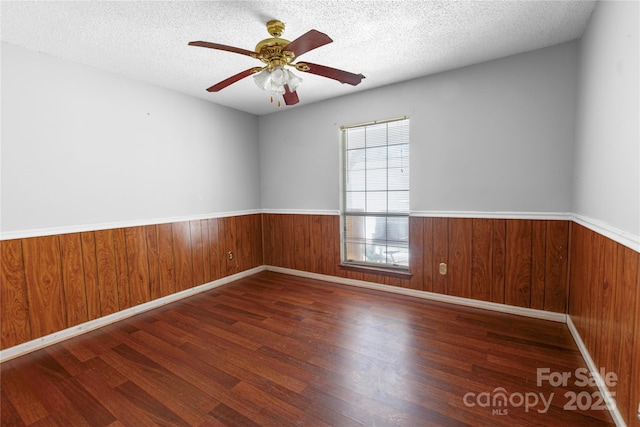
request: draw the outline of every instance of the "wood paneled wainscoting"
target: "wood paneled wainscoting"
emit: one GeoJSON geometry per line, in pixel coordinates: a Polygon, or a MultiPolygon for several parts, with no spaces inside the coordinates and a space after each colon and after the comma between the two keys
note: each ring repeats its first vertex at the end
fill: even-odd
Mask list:
{"type": "Polygon", "coordinates": [[[340,268],[340,217],[332,215],[263,214],[264,250],[265,264],[310,272],[426,291],[560,313],[566,313],[569,229],[570,220],[480,219],[425,217],[410,217],[410,278],[340,268]],[[441,262],[448,264],[448,275],[440,275],[438,269],[441,262]]]}
{"type": "Polygon", "coordinates": [[[0,348],[4,349],[163,297],[262,265],[262,224],[260,214],[235,216],[45,236],[0,241],[1,272],[0,299],[1,304],[0,319],[1,337],[0,348]],[[233,259],[229,260],[228,251],[233,251],[233,259]]]}
{"type": "Polygon", "coordinates": [[[640,295],[640,255],[634,250],[576,223],[572,224],[571,247],[570,297],[568,311],[571,320],[578,331],[597,368],[617,375],[617,385],[610,384],[609,390],[613,392],[618,409],[628,426],[640,426],[640,422],[637,417],[640,403],[640,295]]]}

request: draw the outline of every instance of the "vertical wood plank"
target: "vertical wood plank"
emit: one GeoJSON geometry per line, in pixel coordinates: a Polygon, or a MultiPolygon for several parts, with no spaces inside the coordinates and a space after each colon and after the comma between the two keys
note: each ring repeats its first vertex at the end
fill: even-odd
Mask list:
{"type": "Polygon", "coordinates": [[[22,249],[22,241],[18,239],[0,241],[0,325],[1,339],[0,348],[4,349],[30,340],[32,336],[29,315],[22,249]]]}
{"type": "Polygon", "coordinates": [[[256,214],[247,215],[248,238],[247,242],[249,246],[249,255],[248,262],[246,267],[247,269],[252,268],[261,264],[256,264],[256,260],[262,246],[262,233],[258,235],[258,230],[262,230],[261,226],[260,215],[256,214]]]}
{"type": "MultiPolygon", "coordinates": [[[[364,280],[364,273],[360,271],[356,271],[348,269],[343,269],[344,277],[354,280],[364,280]]],[[[389,278],[385,277],[382,279],[384,279],[383,283],[388,284],[389,284],[389,278]]]]}
{"type": "Polygon", "coordinates": [[[237,219],[236,223],[237,231],[237,246],[239,254],[238,265],[239,271],[244,271],[250,268],[252,257],[253,259],[252,238],[251,215],[242,215],[236,217],[237,219]]]}
{"type": "Polygon", "coordinates": [[[229,246],[229,239],[228,234],[235,235],[235,228],[232,230],[227,230],[231,225],[231,219],[222,217],[218,219],[218,225],[220,257],[220,267],[221,277],[225,277],[235,270],[231,268],[231,262],[228,258],[228,252],[233,250],[235,254],[235,248],[229,246]]]}
{"type": "Polygon", "coordinates": [[[82,258],[84,274],[84,278],[87,306],[87,312],[88,320],[98,319],[101,315],[100,293],[96,251],[95,234],[92,232],[84,232],[80,233],[80,237],[82,249],[82,258]]]}
{"type": "Polygon", "coordinates": [[[578,331],[582,334],[582,323],[580,309],[580,302],[583,292],[577,283],[584,283],[584,270],[583,265],[584,260],[582,256],[582,248],[584,239],[581,237],[583,232],[583,227],[577,223],[572,225],[571,246],[571,271],[569,275],[570,280],[569,287],[569,293],[571,296],[568,301],[568,311],[578,331]]]}
{"type": "Polygon", "coordinates": [[[388,282],[385,280],[385,276],[378,274],[369,273],[363,272],[362,276],[362,280],[369,282],[382,284],[386,284],[388,282]]]}
{"type": "Polygon", "coordinates": [[[254,240],[253,229],[254,231],[253,219],[253,215],[251,214],[241,216],[243,227],[242,231],[243,237],[242,236],[243,246],[246,253],[246,257],[241,265],[243,271],[250,269],[253,262],[255,249],[253,245],[254,240]]]}
{"type": "Polygon", "coordinates": [[[276,266],[285,267],[286,258],[285,253],[286,249],[286,245],[284,243],[284,237],[285,222],[286,214],[273,214],[272,217],[273,248],[274,252],[273,257],[276,266]]]}
{"type": "Polygon", "coordinates": [[[173,226],[170,222],[166,224],[160,224],[156,227],[158,238],[158,260],[160,296],[166,296],[176,292],[176,278],[173,243],[173,226]]]}
{"type": "Polygon", "coordinates": [[[576,251],[573,265],[576,267],[576,275],[574,283],[575,285],[572,289],[575,294],[575,308],[573,312],[576,316],[575,321],[577,327],[582,337],[586,337],[587,331],[586,312],[585,308],[589,301],[588,297],[590,292],[589,272],[591,263],[591,257],[589,254],[589,249],[591,246],[590,232],[585,227],[579,226],[579,231],[575,245],[576,251]]]}
{"type": "Polygon", "coordinates": [[[115,231],[111,230],[99,230],[94,232],[96,248],[96,254],[100,299],[101,315],[104,316],[111,314],[119,310],[119,303],[116,264],[116,256],[113,236],[115,231]]]}
{"type": "Polygon", "coordinates": [[[342,261],[340,229],[341,219],[339,215],[331,216],[330,234],[331,238],[332,249],[329,254],[331,267],[333,268],[334,274],[340,276],[340,275],[344,276],[343,270],[338,267],[342,261]]]}
{"type": "Polygon", "coordinates": [[[193,220],[189,222],[191,241],[191,251],[193,270],[193,282],[192,286],[198,286],[205,283],[204,276],[204,247],[202,235],[202,226],[200,220],[193,220]]]}
{"type": "Polygon", "coordinates": [[[248,263],[247,268],[252,268],[257,265],[261,265],[263,263],[256,264],[257,258],[262,259],[262,250],[261,227],[261,222],[259,214],[252,214],[247,216],[248,217],[249,237],[248,243],[251,250],[251,256],[248,263]]]}
{"type": "Polygon", "coordinates": [[[505,303],[505,298],[506,263],[506,220],[502,219],[492,219],[492,280],[491,301],[499,303],[505,303]]]}
{"type": "Polygon", "coordinates": [[[532,260],[531,265],[532,271],[531,276],[531,300],[530,307],[534,309],[538,309],[542,310],[544,308],[545,294],[546,262],[546,235],[547,221],[541,220],[532,221],[532,260]]]}
{"type": "MultiPolygon", "coordinates": [[[[322,239],[322,274],[335,275],[336,264],[333,257],[336,255],[335,246],[336,235],[340,234],[339,225],[336,227],[335,219],[337,218],[338,225],[340,220],[339,216],[329,215],[321,217],[322,239]]],[[[338,249],[337,256],[340,257],[340,243],[337,244],[338,249]]]]}
{"type": "Polygon", "coordinates": [[[423,241],[424,245],[423,252],[423,290],[431,292],[434,291],[434,275],[437,274],[434,269],[436,263],[434,257],[434,238],[433,225],[434,219],[429,217],[423,219],[423,241]]]}
{"type": "Polygon", "coordinates": [[[42,236],[22,240],[27,294],[31,323],[32,339],[38,338],[48,334],[62,330],[67,326],[63,292],[61,265],[58,236],[42,236]]]}
{"type": "Polygon", "coordinates": [[[158,246],[158,234],[157,225],[147,225],[145,229],[147,245],[147,253],[149,272],[149,282],[150,296],[151,300],[157,299],[163,296],[162,295],[160,285],[159,251],[158,246]]]}
{"type": "MultiPolygon", "coordinates": [[[[218,248],[220,277],[224,277],[228,276],[227,265],[230,262],[228,258],[228,252],[232,249],[235,257],[236,249],[235,247],[229,247],[227,241],[229,232],[233,236],[235,236],[235,225],[230,221],[228,217],[220,217],[217,222],[218,238],[218,248]],[[234,226],[234,229],[230,231],[226,230],[231,226],[234,226]]],[[[236,260],[233,260],[235,265],[236,260]]]]}
{"type": "Polygon", "coordinates": [[[235,237],[234,241],[235,249],[234,253],[237,255],[233,258],[236,263],[236,268],[235,272],[243,271],[246,261],[248,255],[246,244],[246,238],[247,240],[245,222],[246,215],[234,216],[235,237]]]}
{"type": "Polygon", "coordinates": [[[294,242],[295,240],[293,219],[294,215],[290,214],[281,214],[282,227],[281,232],[283,263],[283,267],[288,268],[295,268],[295,246],[294,242]]]}
{"type": "MultiPolygon", "coordinates": [[[[620,366],[629,363],[623,359],[623,355],[620,350],[622,343],[622,336],[621,331],[624,320],[622,316],[621,303],[625,297],[624,294],[624,289],[622,285],[624,282],[625,260],[625,247],[620,244],[616,244],[616,258],[617,262],[615,266],[615,285],[613,291],[613,302],[614,310],[613,323],[614,333],[612,339],[612,349],[614,349],[611,355],[611,365],[610,369],[617,374],[620,380],[620,366]]],[[[620,392],[621,382],[612,390],[616,392],[616,402],[623,398],[620,392]]],[[[589,242],[588,236],[585,232],[584,242],[589,242]]],[[[585,289],[584,293],[589,292],[591,289],[585,289]]],[[[583,326],[586,322],[583,319],[583,326]]],[[[573,294],[570,298],[573,299],[573,294]]]]}
{"type": "Polygon", "coordinates": [[[586,333],[583,339],[588,348],[597,348],[598,330],[599,329],[597,324],[598,318],[600,292],[603,279],[603,271],[602,267],[604,255],[604,236],[594,232],[590,231],[591,243],[588,249],[590,257],[588,263],[587,291],[586,296],[588,302],[585,306],[586,333]]]}
{"type": "Polygon", "coordinates": [[[224,238],[224,250],[223,254],[226,260],[224,277],[234,274],[238,271],[238,251],[236,245],[237,238],[236,217],[231,217],[221,218],[221,221],[224,238]],[[229,259],[227,255],[229,251],[233,252],[233,259],[229,259]]]}
{"type": "Polygon", "coordinates": [[[182,222],[177,222],[172,224],[172,230],[175,270],[176,286],[176,292],[188,289],[194,286],[193,261],[191,242],[190,224],[187,220],[182,222]]]}
{"type": "Polygon", "coordinates": [[[637,357],[638,346],[634,346],[634,321],[637,314],[636,303],[639,292],[637,288],[638,263],[639,254],[632,249],[624,247],[624,266],[623,281],[621,284],[622,289],[620,293],[621,299],[619,302],[620,320],[621,320],[619,331],[620,337],[620,346],[616,349],[620,354],[620,358],[621,362],[617,373],[620,380],[618,385],[617,404],[621,414],[626,414],[630,412],[632,406],[636,406],[638,402],[631,402],[631,382],[638,382],[638,378],[632,378],[632,360],[637,357]]]}
{"type": "Polygon", "coordinates": [[[449,273],[448,294],[463,297],[471,297],[471,276],[472,244],[472,219],[464,218],[450,218],[449,223],[449,273]]]}
{"type": "Polygon", "coordinates": [[[530,307],[531,301],[531,287],[532,237],[532,220],[506,220],[506,247],[507,251],[506,266],[505,295],[505,303],[511,305],[526,307],[530,307]]]}
{"type": "Polygon", "coordinates": [[[434,273],[433,288],[433,292],[447,294],[449,285],[448,275],[443,275],[439,274],[439,263],[445,263],[449,264],[449,218],[433,218],[433,251],[434,255],[433,260],[433,269],[434,273]]]}
{"type": "Polygon", "coordinates": [[[228,261],[227,256],[228,250],[226,240],[226,227],[228,227],[228,222],[226,218],[220,217],[217,221],[217,225],[219,240],[219,247],[220,277],[225,277],[228,275],[227,270],[227,263],[228,261]]]}
{"type": "Polygon", "coordinates": [[[545,290],[544,309],[548,311],[565,313],[567,309],[567,276],[568,262],[569,232],[570,226],[569,221],[548,221],[546,230],[545,283],[545,290]]]}
{"type": "Polygon", "coordinates": [[[238,241],[238,253],[240,254],[240,258],[238,258],[238,267],[239,271],[243,271],[249,268],[249,261],[251,258],[251,227],[249,224],[249,215],[241,215],[237,217],[236,226],[236,234],[238,241]]]}
{"type": "Polygon", "coordinates": [[[398,277],[390,276],[384,276],[385,280],[384,283],[390,286],[399,287],[407,287],[408,284],[406,280],[398,277]]]}
{"type": "Polygon", "coordinates": [[[59,239],[63,284],[63,292],[66,311],[67,327],[75,326],[88,320],[87,307],[87,299],[84,276],[82,249],[79,232],[59,235],[59,239]]]}
{"type": "Polygon", "coordinates": [[[248,244],[248,237],[249,233],[247,229],[247,215],[240,215],[235,217],[236,237],[235,243],[237,254],[237,271],[245,271],[248,259],[251,257],[250,248],[248,244]]]}
{"type": "Polygon", "coordinates": [[[275,214],[264,214],[264,226],[263,230],[264,234],[264,253],[265,263],[268,265],[279,266],[280,259],[277,255],[278,251],[277,246],[277,238],[279,234],[277,215],[275,214]]]}
{"type": "Polygon", "coordinates": [[[211,273],[211,257],[210,259],[211,247],[210,249],[211,244],[209,228],[209,220],[205,219],[200,221],[201,230],[201,234],[203,249],[203,275],[204,283],[210,283],[213,279],[211,273]]]}
{"type": "Polygon", "coordinates": [[[263,229],[262,227],[263,223],[262,214],[252,214],[252,233],[253,241],[252,245],[253,251],[253,260],[251,266],[251,268],[257,267],[265,264],[264,260],[263,245],[263,229]]]}
{"type": "Polygon", "coordinates": [[[610,239],[606,239],[604,248],[603,277],[601,299],[601,316],[599,324],[599,345],[592,354],[594,361],[597,366],[602,366],[611,372],[614,363],[612,351],[614,344],[613,340],[617,329],[614,320],[616,310],[615,305],[614,293],[616,285],[615,268],[617,264],[617,243],[610,239]]]}
{"type": "Polygon", "coordinates": [[[221,262],[222,256],[220,248],[220,237],[218,225],[219,221],[216,217],[208,220],[209,253],[208,252],[211,280],[216,280],[222,277],[221,270],[221,262]]]}
{"type": "Polygon", "coordinates": [[[293,225],[293,269],[304,271],[309,271],[309,215],[292,215],[293,225]]]}
{"type": "Polygon", "coordinates": [[[274,251],[273,256],[274,261],[276,266],[284,267],[285,263],[285,258],[283,244],[283,237],[284,221],[285,215],[281,214],[273,214],[272,217],[272,226],[274,251]]]}
{"type": "Polygon", "coordinates": [[[118,293],[118,301],[119,309],[121,310],[132,307],[129,279],[129,273],[127,263],[126,241],[125,232],[125,228],[113,229],[113,240],[115,253],[118,293]]]}
{"type": "Polygon", "coordinates": [[[632,421],[640,411],[639,404],[640,406],[640,381],[637,380],[640,378],[640,357],[637,356],[640,354],[640,296],[638,296],[638,292],[640,292],[640,257],[637,261],[636,272],[637,270],[637,280],[635,288],[636,290],[636,304],[635,313],[634,336],[632,343],[632,348],[635,356],[632,358],[630,391],[629,396],[629,411],[627,420],[628,424],[632,424],[632,421]]]}
{"type": "Polygon", "coordinates": [[[263,213],[261,215],[262,220],[263,240],[263,250],[264,264],[267,265],[275,266],[275,262],[274,253],[275,252],[274,245],[273,214],[263,213]]]}
{"type": "Polygon", "coordinates": [[[489,219],[473,219],[471,273],[471,297],[478,300],[491,301],[492,279],[492,221],[489,219]]]}
{"type": "Polygon", "coordinates": [[[128,278],[130,299],[130,305],[135,306],[150,301],[151,295],[149,277],[149,267],[147,249],[146,230],[144,226],[138,226],[134,227],[128,227],[124,229],[128,278]]]}
{"type": "Polygon", "coordinates": [[[424,222],[423,218],[409,216],[409,266],[412,276],[407,287],[418,290],[423,290],[424,284],[424,222]]]}
{"type": "Polygon", "coordinates": [[[322,273],[322,241],[323,237],[322,232],[322,222],[321,215],[312,215],[310,218],[309,247],[309,271],[316,273],[322,273]]]}

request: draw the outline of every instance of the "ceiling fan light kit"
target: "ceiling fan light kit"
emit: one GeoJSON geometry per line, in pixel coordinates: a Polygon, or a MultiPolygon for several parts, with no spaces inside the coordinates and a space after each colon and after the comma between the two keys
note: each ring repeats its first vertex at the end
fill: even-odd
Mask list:
{"type": "Polygon", "coordinates": [[[285,95],[285,84],[289,89],[290,91],[294,92],[302,81],[303,80],[290,71],[281,66],[278,66],[271,70],[264,68],[253,76],[255,82],[258,87],[275,95],[285,95]]]}
{"type": "Polygon", "coordinates": [[[333,41],[327,35],[316,30],[310,30],[292,42],[281,37],[285,27],[284,23],[278,20],[272,20],[267,23],[267,30],[272,37],[263,40],[258,43],[253,51],[215,43],[200,41],[192,41],[188,45],[222,50],[245,55],[258,59],[264,63],[264,67],[256,67],[243,71],[216,84],[206,90],[210,92],[216,92],[250,75],[254,76],[254,81],[258,87],[275,95],[282,95],[286,105],[293,105],[298,103],[299,99],[296,91],[303,79],[297,76],[287,68],[292,67],[301,72],[305,72],[336,80],[340,82],[357,86],[365,76],[325,66],[308,63],[293,63],[296,57],[333,41]]]}

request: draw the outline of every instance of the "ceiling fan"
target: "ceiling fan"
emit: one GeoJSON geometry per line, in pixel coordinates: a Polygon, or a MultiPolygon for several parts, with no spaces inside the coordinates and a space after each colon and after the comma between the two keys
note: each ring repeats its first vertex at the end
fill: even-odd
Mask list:
{"type": "Polygon", "coordinates": [[[266,65],[245,70],[218,83],[208,88],[208,92],[217,92],[246,77],[253,75],[255,83],[262,89],[270,92],[274,95],[282,95],[286,105],[298,104],[299,100],[296,90],[302,80],[291,72],[287,67],[292,67],[299,71],[321,76],[356,86],[365,76],[321,65],[305,62],[293,63],[296,58],[305,53],[334,41],[325,34],[313,29],[291,42],[280,37],[286,25],[278,20],[272,20],[267,23],[267,30],[272,37],[263,40],[258,43],[253,51],[221,44],[202,41],[194,41],[187,43],[191,46],[196,46],[226,51],[249,56],[260,60],[266,65]]]}

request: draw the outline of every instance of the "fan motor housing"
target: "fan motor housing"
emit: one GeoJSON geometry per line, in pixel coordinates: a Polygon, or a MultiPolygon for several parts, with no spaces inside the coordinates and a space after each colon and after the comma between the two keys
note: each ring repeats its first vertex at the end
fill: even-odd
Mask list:
{"type": "Polygon", "coordinates": [[[271,55],[276,53],[279,54],[282,50],[282,48],[290,43],[288,40],[280,38],[269,38],[261,41],[256,45],[255,49],[256,53],[264,55],[271,55]]]}

